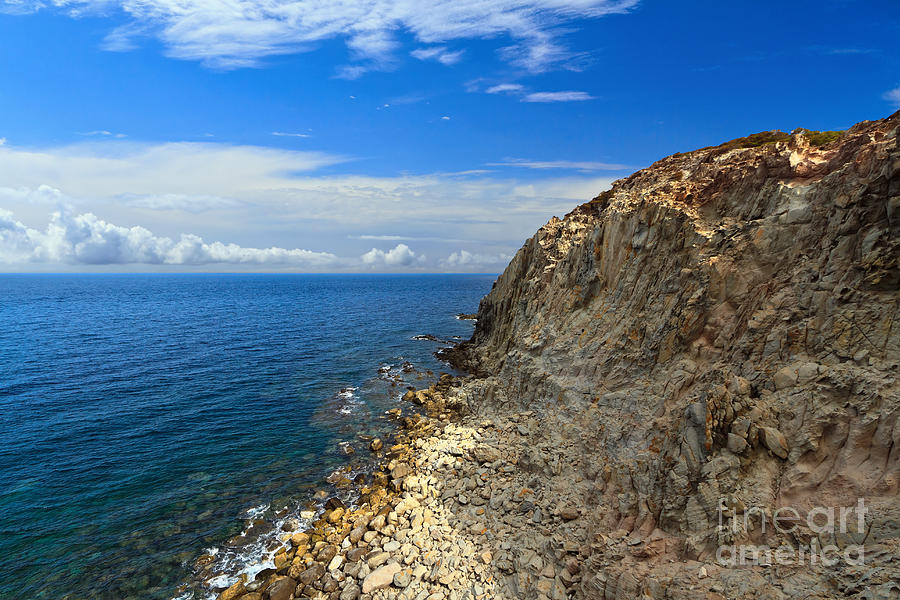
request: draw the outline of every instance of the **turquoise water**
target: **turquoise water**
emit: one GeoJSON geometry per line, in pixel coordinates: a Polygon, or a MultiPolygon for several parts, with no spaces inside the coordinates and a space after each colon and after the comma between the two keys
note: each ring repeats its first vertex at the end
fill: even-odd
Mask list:
{"type": "Polygon", "coordinates": [[[0,286],[0,598],[171,598],[190,577],[193,561],[207,549],[223,549],[226,540],[244,530],[251,516],[273,518],[280,509],[296,510],[333,469],[348,462],[339,444],[348,443],[359,451],[349,459],[362,468],[368,455],[362,434],[385,434],[393,427],[382,412],[398,405],[407,385],[425,386],[430,376],[402,369],[405,360],[421,371],[449,370],[431,355],[440,345],[413,337],[429,333],[445,339],[470,336],[472,323],[455,319],[455,313],[474,311],[495,277],[488,275],[366,276],[355,275],[1,275],[0,286]]]}

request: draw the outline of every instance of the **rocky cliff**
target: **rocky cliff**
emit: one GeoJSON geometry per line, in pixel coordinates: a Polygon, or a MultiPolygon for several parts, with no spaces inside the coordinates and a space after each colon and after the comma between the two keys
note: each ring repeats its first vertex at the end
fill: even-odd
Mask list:
{"type": "Polygon", "coordinates": [[[534,540],[509,544],[509,560],[523,562],[508,583],[511,597],[573,596],[586,598],[743,597],[897,597],[900,592],[900,386],[900,157],[897,113],[884,120],[860,123],[839,136],[771,132],[664,159],[632,175],[562,218],[554,218],[526,242],[480,305],[474,337],[453,353],[455,362],[476,374],[457,399],[479,418],[512,418],[520,443],[505,446],[504,455],[533,482],[534,504],[574,506],[534,540]],[[824,560],[765,558],[758,564],[726,563],[743,549],[818,549],[833,544],[824,560]],[[527,573],[532,554],[545,564],[558,564],[555,582],[537,587],[545,573],[527,573]],[[560,578],[567,553],[561,538],[576,540],[578,563],[560,578]],[[849,548],[864,543],[865,561],[852,560],[849,548]]]}

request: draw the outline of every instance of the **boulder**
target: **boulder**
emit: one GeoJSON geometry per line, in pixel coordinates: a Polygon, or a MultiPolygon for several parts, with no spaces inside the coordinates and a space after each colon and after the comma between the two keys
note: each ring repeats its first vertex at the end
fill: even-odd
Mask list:
{"type": "Polygon", "coordinates": [[[297,586],[297,582],[289,577],[281,577],[274,580],[274,582],[270,584],[266,590],[269,600],[290,600],[297,586]]]}
{"type": "Polygon", "coordinates": [[[247,591],[243,581],[238,581],[218,595],[217,600],[234,600],[245,593],[247,591]]]}
{"type": "Polygon", "coordinates": [[[392,584],[394,576],[400,572],[401,568],[398,563],[392,562],[376,569],[366,576],[363,582],[362,589],[362,594],[368,594],[375,590],[386,588],[392,584]]]}

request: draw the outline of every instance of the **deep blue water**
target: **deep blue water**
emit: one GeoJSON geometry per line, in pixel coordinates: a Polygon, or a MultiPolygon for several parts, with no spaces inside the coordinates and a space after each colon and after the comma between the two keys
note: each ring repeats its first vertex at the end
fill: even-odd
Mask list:
{"type": "Polygon", "coordinates": [[[361,461],[368,455],[361,434],[384,434],[393,427],[382,412],[397,405],[406,385],[425,385],[420,374],[403,373],[399,365],[408,360],[421,370],[449,370],[431,355],[438,344],[412,339],[420,334],[469,337],[473,325],[453,315],[473,312],[495,277],[487,275],[370,276],[351,275],[0,275],[0,598],[170,598],[189,577],[196,557],[242,531],[250,515],[303,504],[331,470],[347,462],[338,444],[345,441],[359,449],[352,460],[361,461]]]}

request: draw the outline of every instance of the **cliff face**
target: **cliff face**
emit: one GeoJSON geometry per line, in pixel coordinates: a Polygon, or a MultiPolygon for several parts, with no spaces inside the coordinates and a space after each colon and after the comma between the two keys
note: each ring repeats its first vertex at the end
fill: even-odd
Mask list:
{"type": "MultiPolygon", "coordinates": [[[[480,376],[468,386],[469,409],[481,415],[524,413],[537,424],[517,463],[567,486],[583,508],[585,564],[577,595],[590,598],[674,597],[678,569],[695,569],[691,560],[712,561],[724,545],[752,543],[798,547],[813,538],[842,547],[866,540],[896,578],[900,528],[900,386],[900,157],[897,113],[884,120],[860,123],[829,144],[814,146],[808,133],[761,136],[667,158],[615,184],[611,190],[546,225],[523,246],[481,304],[474,337],[457,351],[456,361],[480,376]],[[861,497],[867,509],[863,531],[819,532],[804,519],[813,507],[853,507],[861,497]],[[761,518],[779,507],[793,507],[801,517],[795,532],[759,531],[761,518]]],[[[893,591],[882,581],[852,587],[859,574],[844,559],[834,566],[812,565],[724,570],[705,593],[737,598],[741,591],[780,597],[797,590],[819,597],[893,591]]]]}

